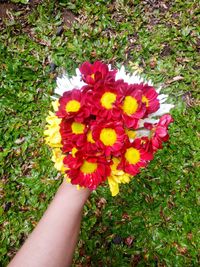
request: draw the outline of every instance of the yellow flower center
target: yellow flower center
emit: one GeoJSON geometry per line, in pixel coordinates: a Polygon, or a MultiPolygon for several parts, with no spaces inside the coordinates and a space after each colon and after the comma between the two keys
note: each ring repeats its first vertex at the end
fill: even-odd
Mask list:
{"type": "Polygon", "coordinates": [[[94,80],[95,74],[93,73],[90,77],[94,80]]]}
{"type": "Polygon", "coordinates": [[[149,105],[149,101],[147,97],[143,95],[142,98],[142,103],[145,103],[147,108],[149,105]]]}
{"type": "Polygon", "coordinates": [[[105,107],[107,109],[112,109],[112,106],[116,99],[116,94],[109,92],[107,92],[103,94],[100,101],[103,107],[105,107]]]}
{"type": "Polygon", "coordinates": [[[138,107],[138,103],[136,99],[134,97],[130,96],[126,96],[124,100],[122,108],[124,112],[128,115],[131,115],[135,113],[138,107]]]}
{"type": "Polygon", "coordinates": [[[86,160],[84,160],[84,162],[81,167],[80,169],[82,173],[86,174],[90,174],[96,171],[97,167],[97,163],[93,163],[89,162],[86,160]]]}
{"type": "Polygon", "coordinates": [[[102,128],[100,135],[100,139],[105,146],[112,146],[114,143],[115,145],[115,143],[117,139],[117,135],[114,129],[108,128],[104,128],[103,130],[102,128]]]}
{"type": "Polygon", "coordinates": [[[90,130],[87,134],[87,141],[91,143],[95,143],[94,139],[93,141],[92,132],[90,130]]]}
{"type": "Polygon", "coordinates": [[[140,153],[137,149],[131,147],[130,149],[129,147],[126,151],[125,156],[126,160],[130,163],[128,164],[135,164],[139,162],[140,160],[140,153]]]}
{"type": "Polygon", "coordinates": [[[73,122],[71,126],[72,132],[72,133],[76,134],[80,134],[84,133],[85,125],[81,123],[75,122],[73,122]]]}
{"type": "Polygon", "coordinates": [[[67,103],[66,107],[66,111],[69,112],[78,112],[80,108],[81,105],[79,104],[81,103],[76,100],[71,100],[67,103]]]}

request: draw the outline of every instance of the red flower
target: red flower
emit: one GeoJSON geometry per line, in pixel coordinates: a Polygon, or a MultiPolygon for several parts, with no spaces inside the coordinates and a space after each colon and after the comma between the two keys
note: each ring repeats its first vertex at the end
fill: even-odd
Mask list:
{"type": "Polygon", "coordinates": [[[76,120],[79,121],[83,121],[84,118],[88,117],[90,113],[86,105],[84,105],[85,101],[85,98],[83,94],[80,90],[74,89],[72,91],[68,91],[63,94],[63,96],[59,99],[59,103],[60,103],[58,111],[57,110],[56,115],[60,118],[64,118],[68,119],[74,117],[76,114],[76,120]]]}
{"type": "MultiPolygon", "coordinates": [[[[115,82],[115,77],[116,71],[109,71],[108,66],[105,64],[99,61],[97,61],[93,63],[95,64],[88,63],[90,62],[84,62],[79,68],[83,78],[84,82],[91,86],[93,86],[94,91],[95,90],[100,87],[104,85],[111,86],[113,86],[114,80],[115,82]]],[[[91,89],[89,88],[91,87],[86,86],[82,89],[87,90],[91,89]]]]}
{"type": "Polygon", "coordinates": [[[171,122],[173,122],[173,119],[171,115],[170,114],[166,114],[162,116],[157,124],[153,124],[147,123],[144,124],[144,127],[152,131],[151,143],[153,151],[155,151],[161,148],[162,148],[162,143],[168,141],[169,137],[168,131],[168,127],[171,122]]]}
{"type": "Polygon", "coordinates": [[[105,155],[107,156],[111,155],[115,156],[119,156],[121,152],[122,147],[124,146],[124,142],[128,139],[127,135],[125,133],[122,123],[118,121],[106,123],[108,122],[97,121],[91,129],[92,129],[93,137],[99,148],[104,151],[105,155]]]}
{"type": "Polygon", "coordinates": [[[82,147],[85,141],[86,136],[85,135],[85,134],[87,131],[86,125],[83,123],[78,122],[71,120],[67,120],[63,119],[60,125],[60,131],[62,142],[63,147],[62,149],[64,153],[71,151],[71,150],[74,146],[77,147],[82,147]]]}
{"type": "Polygon", "coordinates": [[[79,68],[82,75],[84,81],[88,84],[92,85],[99,80],[105,78],[108,72],[109,72],[108,67],[107,65],[99,61],[97,61],[93,64],[90,63],[86,61],[79,68]]]}
{"type": "Polygon", "coordinates": [[[136,138],[133,143],[127,143],[125,151],[123,155],[122,156],[120,164],[118,165],[118,169],[121,169],[126,172],[132,175],[135,175],[140,172],[140,168],[145,167],[148,163],[149,161],[153,159],[153,154],[146,151],[142,146],[140,138],[136,138]]]}
{"type": "Polygon", "coordinates": [[[152,145],[151,140],[146,136],[142,136],[144,137],[138,138],[136,140],[137,146],[141,147],[142,149],[151,154],[155,153],[154,152],[152,148],[152,145]]]}
{"type": "Polygon", "coordinates": [[[108,120],[116,120],[120,118],[121,116],[121,109],[119,108],[119,104],[122,98],[122,95],[115,89],[110,89],[104,86],[101,90],[97,91],[88,92],[88,104],[90,107],[92,114],[105,118],[108,120]]]}
{"type": "Polygon", "coordinates": [[[142,92],[142,103],[144,103],[146,107],[146,115],[150,114],[157,111],[159,108],[160,106],[158,98],[157,100],[158,94],[154,88],[146,84],[140,84],[139,87],[141,88],[142,92]]]}
{"type": "Polygon", "coordinates": [[[142,92],[138,86],[137,84],[129,85],[126,83],[119,83],[118,86],[121,93],[124,97],[122,103],[121,102],[122,117],[126,126],[127,127],[136,129],[138,125],[138,120],[143,117],[146,111],[145,105],[142,102],[142,92]]]}
{"type": "Polygon", "coordinates": [[[78,185],[89,188],[91,190],[92,190],[96,189],[98,185],[105,181],[110,174],[110,162],[107,162],[106,158],[98,156],[99,157],[88,157],[81,152],[77,152],[74,157],[71,155],[66,156],[63,161],[66,166],[70,169],[66,171],[66,173],[71,181],[72,184],[78,185]]]}
{"type": "Polygon", "coordinates": [[[93,136],[92,131],[90,125],[88,128],[88,132],[86,134],[86,138],[82,148],[83,152],[84,150],[86,154],[87,152],[87,155],[96,155],[98,152],[98,154],[102,154],[102,150],[101,152],[100,150],[97,146],[97,144],[93,138],[93,136]]]}

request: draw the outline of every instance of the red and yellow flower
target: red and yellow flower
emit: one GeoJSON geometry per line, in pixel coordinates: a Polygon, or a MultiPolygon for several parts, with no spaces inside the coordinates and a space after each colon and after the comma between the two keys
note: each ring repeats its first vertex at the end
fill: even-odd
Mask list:
{"type": "Polygon", "coordinates": [[[73,91],[68,91],[63,94],[63,95],[59,100],[59,105],[60,103],[57,113],[56,111],[56,115],[60,118],[70,119],[71,118],[75,116],[77,121],[82,121],[90,115],[90,111],[88,109],[86,105],[84,105],[85,99],[81,91],[76,89],[71,90],[73,91]]]}
{"type": "Polygon", "coordinates": [[[93,138],[93,136],[92,131],[90,126],[87,133],[86,132],[86,137],[85,141],[83,145],[83,150],[89,155],[96,155],[94,154],[99,153],[102,151],[99,151],[99,147],[98,149],[97,144],[93,138]]]}
{"type": "Polygon", "coordinates": [[[102,90],[98,91],[92,93],[91,99],[92,103],[96,103],[95,104],[91,105],[91,109],[92,113],[98,116],[106,118],[108,120],[119,120],[121,116],[121,111],[119,105],[122,97],[119,92],[115,89],[105,87],[102,90]]]}
{"type": "Polygon", "coordinates": [[[88,62],[84,62],[79,68],[82,75],[82,77],[85,83],[86,83],[90,86],[86,86],[85,85],[84,90],[89,90],[92,86],[94,91],[95,90],[99,89],[104,86],[111,87],[113,87],[113,82],[114,84],[115,80],[116,71],[110,71],[107,65],[99,61],[97,61],[93,64],[92,64],[88,62]]]}
{"type": "Polygon", "coordinates": [[[160,105],[159,101],[157,97],[158,97],[158,93],[156,91],[152,86],[148,86],[147,84],[140,84],[139,87],[141,88],[142,92],[142,103],[144,103],[146,107],[146,115],[150,114],[157,111],[159,109],[160,105]]]}
{"type": "Polygon", "coordinates": [[[87,127],[85,123],[83,123],[71,120],[66,120],[64,118],[60,124],[60,133],[61,135],[63,148],[62,149],[64,153],[71,151],[71,150],[74,146],[77,147],[82,147],[85,141],[85,137],[86,137],[85,133],[87,132],[87,127]]]}
{"type": "Polygon", "coordinates": [[[83,187],[86,187],[92,190],[96,189],[98,185],[105,181],[110,174],[110,162],[107,161],[105,157],[88,157],[81,152],[77,152],[75,156],[69,155],[64,158],[64,163],[69,169],[65,171],[67,175],[71,181],[72,184],[79,185],[83,187]]]}
{"type": "Polygon", "coordinates": [[[83,80],[88,84],[92,85],[99,80],[105,78],[109,71],[107,65],[99,61],[97,61],[93,64],[92,64],[88,62],[84,62],[79,68],[82,75],[83,80]]]}
{"type": "Polygon", "coordinates": [[[97,121],[92,128],[93,134],[93,138],[97,144],[97,145],[105,154],[105,156],[113,155],[114,156],[119,156],[121,152],[121,150],[128,137],[125,133],[122,122],[117,122],[117,121],[106,123],[102,121],[97,121]]]}
{"type": "Polygon", "coordinates": [[[136,129],[138,125],[138,120],[142,118],[145,115],[146,109],[145,105],[143,105],[142,100],[142,91],[138,89],[138,85],[129,85],[125,83],[123,84],[119,84],[119,88],[123,97],[123,99],[121,105],[122,117],[124,121],[125,126],[128,128],[132,128],[136,129]]]}
{"type": "Polygon", "coordinates": [[[118,169],[121,169],[130,174],[134,176],[138,173],[140,172],[140,168],[145,167],[148,163],[149,161],[153,159],[153,154],[150,153],[143,149],[143,148],[141,145],[141,141],[138,137],[137,139],[135,139],[133,143],[127,143],[124,153],[122,156],[121,161],[118,167],[118,169]]]}

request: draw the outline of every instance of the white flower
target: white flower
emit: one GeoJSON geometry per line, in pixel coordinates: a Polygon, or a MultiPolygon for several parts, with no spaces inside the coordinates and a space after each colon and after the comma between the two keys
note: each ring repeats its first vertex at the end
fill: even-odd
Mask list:
{"type": "Polygon", "coordinates": [[[137,138],[140,137],[147,136],[148,138],[150,134],[150,130],[146,129],[142,129],[144,130],[137,130],[136,138],[137,136],[137,138]]]}
{"type": "Polygon", "coordinates": [[[158,94],[158,99],[160,103],[163,103],[167,100],[168,96],[169,95],[164,94],[160,94],[159,96],[158,94]]]}
{"type": "Polygon", "coordinates": [[[159,120],[158,119],[146,118],[144,119],[140,119],[139,122],[139,128],[140,128],[144,127],[144,123],[149,123],[153,124],[158,123],[159,120]]]}
{"type": "Polygon", "coordinates": [[[169,111],[175,106],[172,104],[167,104],[161,103],[160,106],[160,108],[155,112],[149,115],[149,118],[152,119],[154,117],[158,117],[159,115],[159,117],[165,114],[169,113],[169,111]]]}
{"type": "Polygon", "coordinates": [[[127,74],[125,70],[125,67],[123,66],[117,71],[116,76],[116,80],[122,79],[129,84],[133,84],[136,83],[134,84],[146,83],[151,86],[153,85],[152,81],[151,80],[147,81],[145,80],[140,76],[139,76],[137,71],[135,71],[135,72],[131,74],[127,74]]]}
{"type": "Polygon", "coordinates": [[[64,92],[69,91],[70,91],[75,88],[77,89],[81,89],[82,87],[82,86],[86,85],[82,80],[81,74],[79,70],[80,69],[76,69],[76,76],[72,76],[71,78],[66,74],[61,77],[58,77],[56,83],[57,81],[57,86],[55,90],[55,94],[62,96],[64,92]]]}

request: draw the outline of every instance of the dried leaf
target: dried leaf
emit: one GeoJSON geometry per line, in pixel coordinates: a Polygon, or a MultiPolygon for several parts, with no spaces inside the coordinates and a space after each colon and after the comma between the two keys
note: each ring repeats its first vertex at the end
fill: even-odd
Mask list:
{"type": "Polygon", "coordinates": [[[104,208],[106,203],[107,203],[106,199],[104,198],[100,198],[97,202],[97,207],[100,208],[104,208]]]}
{"type": "Polygon", "coordinates": [[[184,79],[184,77],[180,76],[176,76],[171,79],[167,81],[166,80],[166,84],[170,84],[174,82],[179,81],[184,79]]]}
{"type": "Polygon", "coordinates": [[[21,145],[19,144],[21,144],[25,141],[25,137],[21,137],[23,138],[19,138],[15,140],[15,144],[21,145]]]}

